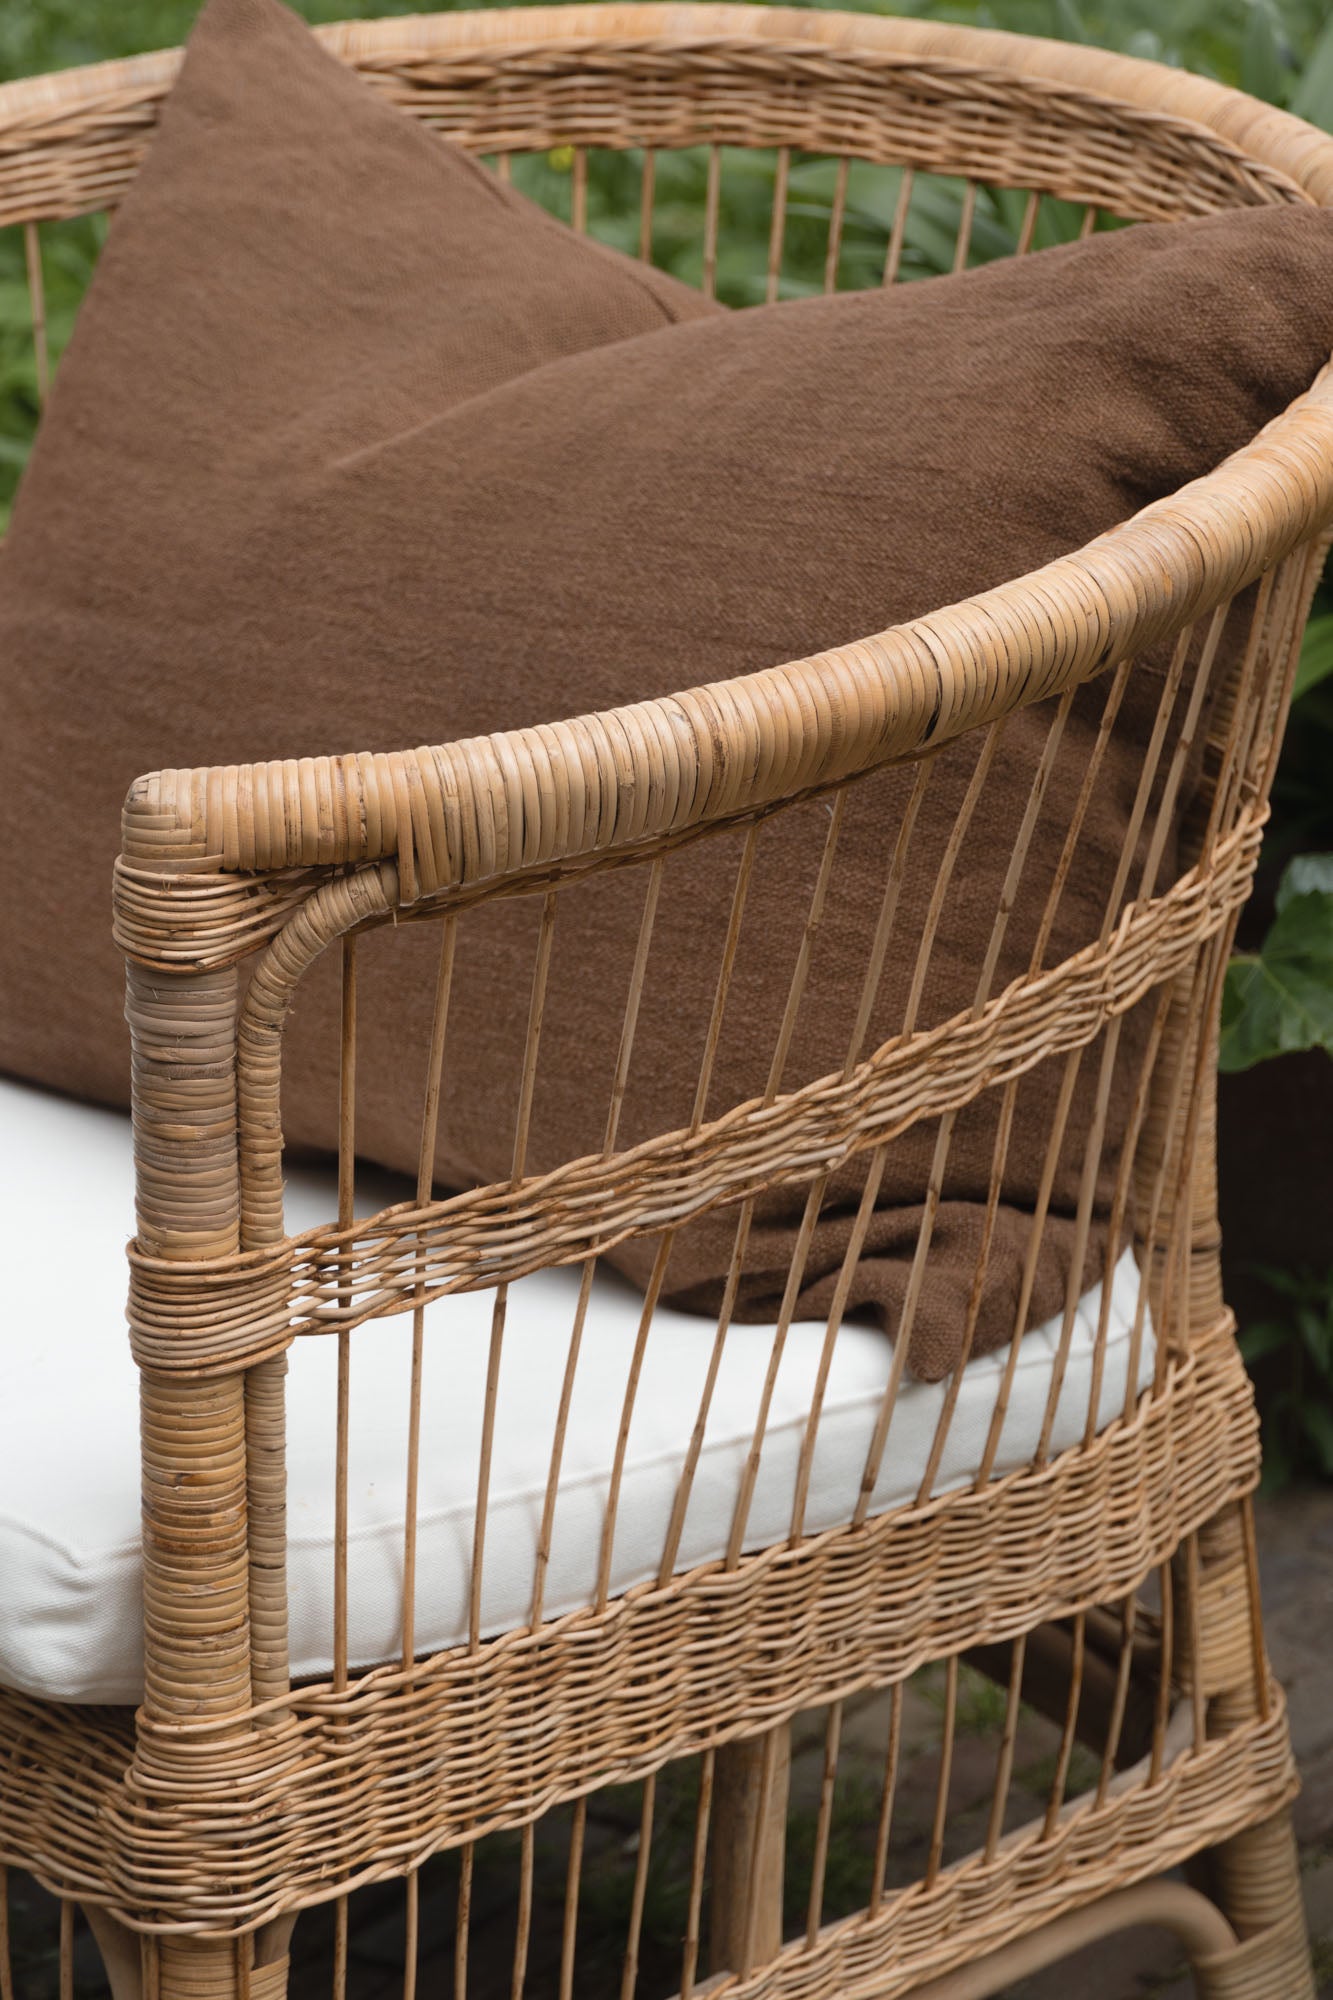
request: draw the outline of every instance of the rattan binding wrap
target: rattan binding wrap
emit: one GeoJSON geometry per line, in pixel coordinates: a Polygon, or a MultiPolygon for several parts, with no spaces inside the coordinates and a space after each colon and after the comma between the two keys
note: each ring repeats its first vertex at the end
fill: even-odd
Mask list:
{"type": "MultiPolygon", "coordinates": [[[[1037,1951],[1042,1927],[1211,1849],[1220,1916],[1191,1932],[1203,1991],[1233,2000],[1294,2000],[1309,1988],[1284,1808],[1294,1788],[1284,1709],[1265,1667],[1246,1500],[1258,1476],[1255,1419],[1217,1277],[1210,1076],[1222,969],[1254,868],[1296,651],[1333,511],[1333,374],[1216,472],[1037,574],[846,648],[663,700],[466,743],[142,777],[127,798],[114,920],[129,963],[140,1197],[129,1315],[144,1386],[146,1697],[142,1712],[64,1710],[0,1692],[0,1856],[147,1938],[142,1991],[165,2000],[276,2000],[284,1985],[285,1916],[379,1877],[415,1874],[426,1857],[634,1776],[648,1784],[667,1762],[698,1753],[724,1793],[753,1740],[762,1773],[732,1880],[763,1883],[779,1724],[971,1649],[1012,1648],[1011,1709],[1043,1630],[1065,1620],[1075,1663],[1058,1780],[1045,1822],[1004,1830],[1004,1753],[986,1845],[869,1904],[856,1915],[791,1937],[742,1909],[722,1981],[737,1996],[897,1995],[1015,1941],[1037,1951]],[[600,1575],[585,1610],[481,1643],[416,1661],[407,1601],[403,1659],[359,1674],[347,1662],[345,1600],[328,1684],[291,1689],[286,1657],[283,1350],[296,1335],[348,1340],[369,1316],[422,1310],[428,1298],[591,1257],[608,1243],[789,1180],[818,1188],[835,1162],[929,1119],[940,1126],[981,1090],[1017,1091],[1033,1062],[1098,1059],[1110,1091],[1119,1016],[1147,992],[1158,996],[1153,1048],[1136,1097],[1138,1239],[1161,1349],[1153,1388],[1108,1431],[1007,1477],[777,1546],[610,1596],[600,1575]],[[434,1202],[427,1170],[416,1202],[352,1223],[357,934],[404,918],[441,927],[443,995],[454,925],[498,894],[543,898],[528,1067],[532,1070],[555,902],[594,869],[661,869],[696,839],[761,840],[768,815],[897,761],[920,764],[1093,677],[1109,687],[1150,644],[1201,645],[1227,605],[1257,582],[1250,644],[1215,708],[1202,795],[1177,880],[1132,883],[1083,952],[819,1078],[648,1143],[567,1165],[476,1193],[434,1202]],[[308,965],[330,948],[344,955],[343,1197],[327,1228],[289,1240],[282,1219],[279,1091],[285,1012],[308,965]],[[1096,1791],[1065,1798],[1070,1752],[1106,1606],[1119,1633],[1106,1656],[1113,1714],[1096,1791]],[[1117,1756],[1128,1691],[1142,1672],[1156,1716],[1141,1758],[1117,1756]],[[1152,1577],[1162,1590],[1147,1652],[1135,1593],[1152,1577]]],[[[1140,220],[1240,204],[1333,200],[1333,140],[1203,80],[1087,49],[912,22],[765,7],[559,7],[353,24],[320,32],[393,103],[492,156],[570,145],[586,186],[586,148],[712,148],[704,243],[716,245],[719,146],[765,147],[810,151],[1047,193],[1140,220]]],[[[178,58],[168,53],[0,89],[0,223],[29,225],[114,204],[141,159],[178,58]]],[[[694,1988],[707,1806],[702,1805],[681,1991],[694,1988]]]]}

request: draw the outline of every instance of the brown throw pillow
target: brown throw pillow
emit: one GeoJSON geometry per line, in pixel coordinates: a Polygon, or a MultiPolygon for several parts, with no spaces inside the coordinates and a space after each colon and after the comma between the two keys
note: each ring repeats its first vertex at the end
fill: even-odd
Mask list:
{"type": "MultiPolygon", "coordinates": [[[[541,223],[333,68],[268,4],[216,0],[66,361],[0,566],[11,841],[40,824],[30,863],[3,890],[11,954],[0,1063],[99,1098],[124,1096],[118,970],[107,940],[106,889],[117,799],[140,769],[402,746],[539,722],[712,680],[841,643],[1024,573],[1216,464],[1308,385],[1333,344],[1333,218],[1314,210],[1255,211],[1149,228],[893,291],[718,314],[541,223]],[[87,819],[48,827],[42,773],[59,763],[87,819]],[[546,352],[553,299],[584,285],[546,352]],[[259,54],[267,35],[283,38],[280,81],[259,54]],[[336,141],[320,108],[322,93],[339,104],[336,141]]],[[[600,1147],[644,882],[639,870],[609,875],[562,898],[528,1158],[532,1171],[600,1147]]],[[[528,898],[468,918],[453,1004],[438,1175],[446,1188],[507,1176],[536,912],[528,898]]],[[[620,1135],[626,1145],[687,1120],[729,907],[734,854],[709,841],[668,868],[620,1135]]],[[[763,836],[708,1107],[712,1115],[762,1089],[828,818],[818,802],[782,815],[763,836]]],[[[789,1087],[841,1066],[907,780],[887,772],[854,790],[785,1079],[789,1087]]],[[[363,1151],[390,1166],[414,1167],[437,942],[423,926],[364,941],[357,1134],[363,1151]]],[[[1049,710],[1014,718],[944,911],[918,1018],[929,1025],[970,1004],[1049,710]]],[[[916,1371],[938,1376],[956,1357],[987,1193],[998,1095],[990,1091],[959,1119],[911,1347],[916,1371]]],[[[1055,963],[1096,937],[1162,685],[1162,660],[1138,663],[1046,954],[1055,963]]],[[[1021,1091],[976,1351],[1009,1338],[1058,1077],[1047,1063],[1021,1091]]],[[[892,1148],[852,1298],[896,1325],[919,1221],[934,1133],[916,1131],[892,1148]]],[[[1106,691],[1099,682],[1078,695],[992,987],[1024,970],[1106,691]]],[[[974,753],[964,751],[931,780],[868,1046],[900,1025],[914,948],[974,753]]],[[[284,1122],[294,1145],[335,1143],[335,984],[325,966],[301,993],[287,1047],[284,1122]]],[[[742,1314],[773,1316],[805,1190],[767,1197],[751,1238],[742,1314]]],[[[683,1303],[716,1304],[731,1251],[736,1212],[723,1210],[679,1235],[666,1292],[683,1303]]],[[[1028,1320],[1058,1310],[1074,1250],[1078,1145],[1062,1154],[1028,1320]]],[[[835,1179],[807,1261],[802,1313],[827,1307],[865,1170],[863,1160],[835,1179]]],[[[1112,1103],[1096,1203],[1103,1237],[1128,1107],[1112,1103]]],[[[1069,1130],[1089,1129],[1096,1063],[1083,1066],[1069,1130]]],[[[640,1240],[615,1258],[642,1279],[654,1247],[640,1240]]],[[[1137,1013],[1124,1027],[1124,1076],[1146,1031],[1137,1013]]]]}

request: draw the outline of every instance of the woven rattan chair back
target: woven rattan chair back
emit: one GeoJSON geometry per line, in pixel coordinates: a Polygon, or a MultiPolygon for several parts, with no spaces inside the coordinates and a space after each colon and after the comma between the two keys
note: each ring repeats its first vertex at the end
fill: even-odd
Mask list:
{"type": "MultiPolygon", "coordinates": [[[[1263,1656],[1248,1497],[1257,1479],[1257,1425],[1218,1279],[1212,1079],[1222,971],[1254,870],[1300,637],[1333,512],[1333,383],[1329,376],[1217,472],[1035,575],[812,659],[615,713],[429,749],[142,777],[127,799],[115,918],[129,969],[140,1209],[129,1314],[144,1390],[146,1696],[138,1715],[0,1696],[0,1855],[62,1898],[62,1964],[69,1975],[76,1899],[91,1916],[121,1999],[281,1993],[294,1914],[330,1904],[333,1992],[348,1988],[349,1892],[402,1881],[408,1995],[421,1943],[420,1871],[452,1856],[455,1991],[594,1992],[609,1944],[589,1931],[587,1880],[605,1869],[596,1803],[610,1785],[641,1787],[610,1991],[755,1996],[973,1994],[1131,1918],[1175,1926],[1209,1995],[1311,1994],[1285,1808],[1294,1787],[1284,1708],[1263,1656]],[[527,1627],[488,1641],[481,1616],[490,1457],[507,1284],[542,1264],[582,1267],[565,1387],[571,1386],[598,1246],[722,1205],[737,1218],[736,1274],[754,1199],[782,1180],[807,1187],[806,1236],[838,1164],[926,1132],[928,1191],[907,1309],[919,1292],[957,1115],[983,1091],[999,1103],[992,1218],[1008,1134],[1035,1068],[1061,1079],[1042,1186],[1069,1145],[1085,1148],[1089,1203],[1111,1097],[1133,1105],[1115,1214],[1132,1214],[1157,1348],[1151,1387],[1071,1449],[1052,1451],[1053,1400],[1028,1467],[992,1481],[1017,1339],[972,1489],[935,1493],[957,1375],[915,1500],[880,1516],[869,1505],[905,1372],[899,1339],[856,1510],[844,1528],[804,1533],[813,1417],[786,1541],[746,1555],[745,1521],[765,1443],[760,1420],[725,1559],[675,1573],[697,1450],[691,1446],[655,1583],[617,1597],[610,1562],[638,1360],[621,1415],[600,1558],[581,1610],[544,1619],[544,1565],[568,1410],[561,1405],[527,1627]],[[430,1299],[498,1284],[465,1642],[419,1658],[414,1624],[420,1400],[410,1410],[401,1656],[365,1670],[349,1654],[345,1532],[331,1610],[332,1674],[293,1687],[288,1660],[283,1459],[286,1349],[298,1335],[336,1340],[348,1373],[359,1325],[390,1312],[412,1316],[419,1356],[430,1299]],[[1151,645],[1173,657],[1118,879],[1084,950],[1052,967],[1043,950],[1097,780],[1097,752],[1055,834],[1047,917],[1027,975],[997,989],[1001,908],[967,1013],[934,1021],[920,1009],[937,917],[962,874],[1008,719],[1038,704],[1048,726],[1009,863],[1025,866],[1076,689],[1104,688],[1103,749],[1136,655],[1151,645]],[[455,947],[481,906],[502,895],[532,902],[531,1026],[521,1067],[512,1180],[441,1203],[430,1185],[455,947]],[[603,1152],[533,1179],[523,1151],[561,909],[610,867],[639,872],[644,920],[626,940],[623,1028],[603,1152]],[[691,1125],[618,1150],[616,1115],[654,965],[653,919],[686,850],[707,837],[734,855],[733,916],[691,1125]],[[357,940],[408,921],[437,927],[440,973],[430,1046],[403,1057],[425,1081],[416,1197],[367,1221],[356,1215],[357,940]],[[723,1119],[707,1086],[751,869],[773,820],[817,795],[829,805],[809,872],[807,922],[762,1101],[723,1119]],[[793,1076],[786,1064],[848,801],[897,765],[917,773],[881,900],[865,923],[866,988],[840,1076],[793,1076]],[[306,970],[328,952],[342,959],[340,1204],[325,1228],[288,1238],[282,1216],[280,1085],[285,1017],[306,970]],[[830,1885],[847,1704],[883,1690],[883,1779],[864,1814],[864,1875],[851,1899],[830,1885]],[[950,760],[970,773],[921,939],[893,932],[920,796],[950,760]],[[915,1672],[926,1668],[941,1694],[926,1828],[903,1874],[893,1825],[915,1672]],[[807,1849],[782,1864],[789,1721],[821,1711],[825,1760],[807,1849]],[[969,1818],[953,1780],[969,1673],[999,1682],[992,1782],[969,1818]],[[517,1836],[504,1977],[469,1957],[478,1873],[517,1836]],[[691,1773],[674,1946],[652,1928],[653,1868],[683,1769],[691,1773]],[[902,1034],[869,1052],[864,1027],[886,953],[911,949],[917,966],[902,1034]],[[1025,1703],[1055,1718],[1045,1799],[1025,1815],[1012,1781],[1025,1703]],[[1204,718],[1203,776],[1169,869],[1168,831],[1204,718]],[[1207,1848],[1214,1900],[1152,1879],[1207,1848]],[[1119,1024],[1148,995],[1152,1032],[1128,1069],[1119,1024]],[[554,1839],[564,1899],[547,1951],[541,1907],[554,1839]],[[1078,1076],[1095,1078],[1090,1131],[1067,1130],[1078,1076]]],[[[351,24],[320,33],[385,99],[557,200],[576,229],[615,211],[621,234],[735,298],[775,297],[794,260],[835,286],[902,278],[946,219],[953,268],[1099,225],[1333,198],[1333,141],[1219,86],[1092,50],[910,22],[764,7],[561,7],[351,24]],[[772,177],[760,237],[733,242],[735,148],[772,177]],[[866,166],[893,191],[872,213],[848,195],[866,166]]],[[[114,207],[145,153],[178,57],[165,53],[0,89],[0,225],[23,233],[40,388],[48,381],[43,232],[114,207]]],[[[348,1392],[343,1389],[336,1475],[346,1524],[348,1392]]],[[[661,1260],[644,1306],[637,1356],[652,1342],[661,1260]]]]}

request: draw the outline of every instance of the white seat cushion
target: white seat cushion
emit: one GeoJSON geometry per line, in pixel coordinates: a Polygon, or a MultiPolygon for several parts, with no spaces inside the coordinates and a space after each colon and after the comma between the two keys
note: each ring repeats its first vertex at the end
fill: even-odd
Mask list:
{"type": "MultiPolygon", "coordinates": [[[[0,1684],[61,1700],[131,1703],[142,1687],[137,1376],[124,1328],[125,1242],[133,1227],[131,1138],[128,1119],[0,1079],[8,1285],[0,1345],[0,1684]]],[[[527,1623],[553,1429],[580,1272],[543,1271],[510,1287],[483,1569],[482,1626],[487,1635],[527,1623]]],[[[416,1611],[417,1650],[438,1651],[466,1637],[479,1444],[493,1294],[439,1300],[426,1313],[416,1611]]],[[[348,1641],[354,1666],[391,1658],[399,1648],[411,1317],[368,1323],[352,1336],[348,1641]]],[[[593,1288],[568,1428],[545,1597],[547,1617],[584,1605],[593,1596],[609,1475],[641,1300],[624,1281],[604,1273],[593,1288]]],[[[630,1430],[610,1576],[613,1595],[656,1575],[686,1445],[693,1428],[716,1329],[703,1317],[657,1311],[630,1430]]],[[[293,1345],[287,1398],[292,1672],[317,1676],[331,1667],[336,1341],[309,1337],[293,1345]]],[[[723,1555],[770,1356],[772,1328],[734,1327],[726,1345],[676,1564],[688,1568],[723,1555]]],[[[806,1532],[845,1522],[855,1502],[893,1348],[876,1328],[848,1323],[836,1344],[811,1472],[806,1532]]],[[[781,1361],[745,1538],[748,1549],[785,1539],[824,1326],[793,1326],[781,1361]]],[[[872,1506],[880,1513],[918,1492],[946,1386],[903,1382],[872,1506]]],[[[1032,1331],[1022,1343],[995,1472],[1027,1462],[1042,1430],[1060,1322],[1032,1331]]],[[[1004,1357],[992,1354],[966,1367],[934,1490],[967,1485],[982,1455],[1004,1357]]],[[[1128,1251],[1116,1267],[1096,1426],[1105,1427],[1123,1408],[1138,1293],[1137,1267],[1128,1251]]],[[[1082,1300],[1056,1414],[1053,1451],[1084,1435],[1101,1287],[1082,1300]]],[[[287,1228],[297,1233],[337,1212],[332,1174],[303,1170],[288,1177],[287,1228]]],[[[357,1202],[361,1213],[402,1193],[375,1179],[357,1202]]],[[[1140,1387],[1151,1377],[1154,1341],[1146,1328],[1139,1356],[1140,1387]]]]}

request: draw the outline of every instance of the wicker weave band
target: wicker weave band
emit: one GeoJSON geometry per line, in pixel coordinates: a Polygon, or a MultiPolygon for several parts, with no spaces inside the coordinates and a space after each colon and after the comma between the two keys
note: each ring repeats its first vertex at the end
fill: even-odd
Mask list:
{"type": "Polygon", "coordinates": [[[289,1300],[293,1254],[289,1243],[208,1263],[175,1262],[150,1255],[135,1241],[129,1244],[130,1288],[128,1315],[132,1353],[140,1367],[153,1373],[197,1376],[241,1371],[284,1351],[293,1337],[289,1300]]]}

